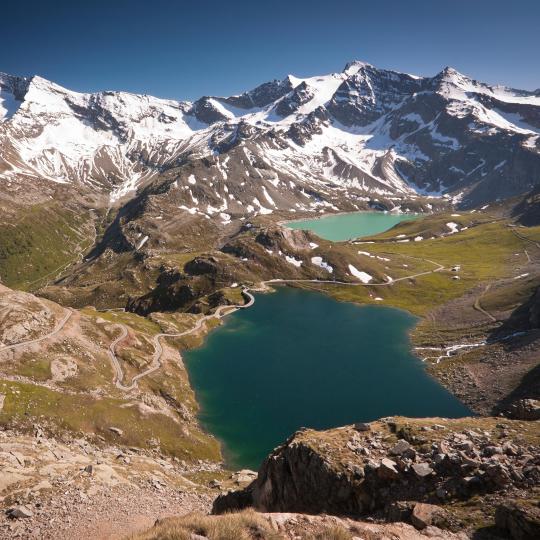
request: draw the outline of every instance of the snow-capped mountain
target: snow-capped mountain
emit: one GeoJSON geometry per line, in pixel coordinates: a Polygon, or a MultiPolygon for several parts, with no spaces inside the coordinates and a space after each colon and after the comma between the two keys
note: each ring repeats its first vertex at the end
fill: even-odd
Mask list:
{"type": "Polygon", "coordinates": [[[31,184],[33,179],[80,186],[103,194],[110,205],[133,196],[137,190],[163,179],[175,193],[178,210],[210,217],[217,215],[225,222],[235,216],[282,211],[319,211],[325,209],[355,209],[357,202],[383,198],[398,206],[400,200],[413,200],[419,193],[446,197],[469,207],[523,192],[540,183],[540,91],[530,92],[491,86],[473,80],[448,67],[433,77],[421,77],[380,69],[362,62],[351,62],[342,72],[302,79],[293,76],[263,84],[243,94],[226,98],[206,96],[192,103],[121,92],[75,93],[37,76],[28,79],[0,74],[0,182],[31,184]]]}

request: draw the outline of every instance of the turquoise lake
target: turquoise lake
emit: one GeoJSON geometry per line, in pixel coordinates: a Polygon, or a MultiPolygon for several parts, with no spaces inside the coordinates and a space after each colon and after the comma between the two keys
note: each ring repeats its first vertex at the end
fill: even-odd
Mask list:
{"type": "Polygon", "coordinates": [[[310,230],[322,238],[334,241],[343,241],[362,236],[367,236],[376,234],[387,230],[402,221],[417,219],[421,216],[412,214],[396,214],[380,212],[356,212],[353,213],[330,215],[321,218],[286,222],[285,225],[290,228],[295,229],[310,230]]]}
{"type": "Polygon", "coordinates": [[[236,312],[224,319],[224,324],[211,332],[201,348],[185,352],[186,365],[201,408],[200,420],[204,427],[222,442],[225,459],[231,467],[256,469],[267,454],[300,427],[328,428],[391,415],[457,417],[470,415],[471,411],[427,374],[421,361],[411,354],[408,332],[417,319],[402,311],[382,306],[363,306],[338,302],[321,294],[280,286],[277,292],[269,294],[257,294],[254,307],[236,312]]]}

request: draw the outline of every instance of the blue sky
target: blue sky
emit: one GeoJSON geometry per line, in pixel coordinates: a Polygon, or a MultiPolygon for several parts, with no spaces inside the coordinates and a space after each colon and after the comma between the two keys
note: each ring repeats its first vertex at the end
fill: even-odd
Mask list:
{"type": "Polygon", "coordinates": [[[205,94],[226,95],[237,93],[270,79],[281,78],[290,73],[301,76],[339,71],[350,59],[360,59],[378,66],[423,75],[433,75],[448,64],[480,80],[527,89],[540,89],[540,0],[386,0],[382,1],[346,0],[250,0],[207,1],[141,0],[37,1],[3,2],[1,17],[0,71],[23,75],[37,74],[79,91],[122,90],[180,99],[193,99],[205,94]]]}

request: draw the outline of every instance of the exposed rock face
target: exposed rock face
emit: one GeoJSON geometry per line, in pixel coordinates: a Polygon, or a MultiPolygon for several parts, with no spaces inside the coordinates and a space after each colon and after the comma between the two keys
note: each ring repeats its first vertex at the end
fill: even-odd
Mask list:
{"type": "Polygon", "coordinates": [[[519,443],[507,435],[513,424],[509,421],[501,428],[496,419],[468,420],[469,429],[463,429],[457,421],[426,422],[397,419],[387,419],[373,424],[371,431],[358,431],[351,427],[341,428],[327,432],[303,431],[297,433],[268,457],[262,465],[257,478],[247,489],[218,497],[214,504],[214,512],[219,513],[251,506],[263,511],[282,512],[287,511],[362,516],[392,516],[398,520],[409,519],[418,528],[441,522],[453,523],[457,518],[441,510],[440,506],[451,507],[453,501],[475,497],[476,503],[489,494],[501,494],[505,496],[515,491],[537,489],[540,481],[539,426],[532,426],[534,444],[519,443]],[[405,506],[396,513],[396,504],[405,506]]]}
{"type": "Polygon", "coordinates": [[[273,249],[276,248],[281,248],[285,250],[306,250],[310,249],[310,241],[313,237],[309,232],[301,230],[294,230],[279,227],[281,228],[264,229],[256,235],[255,241],[267,248],[273,249]]]}
{"type": "Polygon", "coordinates": [[[520,223],[526,226],[535,226],[540,224],[540,187],[535,187],[513,210],[514,217],[518,217],[520,223]]]}
{"type": "Polygon", "coordinates": [[[310,101],[314,96],[313,90],[304,82],[302,82],[285,98],[279,101],[275,109],[277,114],[282,117],[285,117],[292,113],[296,112],[302,105],[310,101]]]}
{"type": "Polygon", "coordinates": [[[293,85],[290,79],[287,78],[282,81],[276,80],[261,84],[253,90],[244,93],[239,96],[233,96],[226,98],[222,98],[221,101],[241,108],[248,109],[254,107],[263,107],[277,100],[289,92],[293,89],[293,85]]]}
{"type": "Polygon", "coordinates": [[[528,306],[529,310],[529,321],[531,328],[540,328],[540,286],[535,292],[530,301],[528,306]]]}
{"type": "Polygon", "coordinates": [[[169,311],[186,306],[195,301],[197,296],[193,289],[193,285],[183,281],[184,276],[180,273],[174,270],[169,270],[161,274],[158,279],[158,283],[155,289],[149,293],[139,298],[133,299],[128,302],[127,309],[136,313],[143,315],[156,311],[169,311]]]}

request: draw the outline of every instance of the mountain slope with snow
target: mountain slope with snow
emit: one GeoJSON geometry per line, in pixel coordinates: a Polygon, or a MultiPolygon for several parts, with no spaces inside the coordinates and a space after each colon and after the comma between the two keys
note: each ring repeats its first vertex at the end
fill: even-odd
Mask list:
{"type": "Polygon", "coordinates": [[[377,68],[362,62],[351,62],[341,73],[305,78],[289,76],[282,81],[271,81],[236,97],[204,97],[192,103],[117,92],[86,94],[70,91],[40,77],[23,78],[0,74],[0,182],[23,182],[28,188],[34,179],[73,185],[102,194],[108,205],[129,199],[146,186],[174,176],[179,210],[227,221],[237,216],[284,211],[313,211],[356,208],[356,202],[383,198],[396,207],[420,194],[443,196],[465,206],[474,206],[527,191],[540,183],[540,93],[483,85],[448,67],[434,77],[420,77],[377,68]]]}

